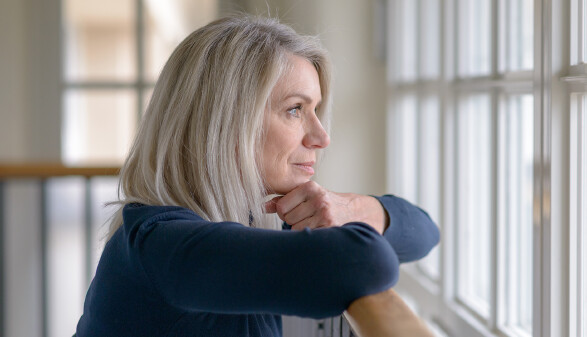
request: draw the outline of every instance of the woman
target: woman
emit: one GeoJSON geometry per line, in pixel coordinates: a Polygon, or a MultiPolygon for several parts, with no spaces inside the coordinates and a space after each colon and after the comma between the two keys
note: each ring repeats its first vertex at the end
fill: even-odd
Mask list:
{"type": "Polygon", "coordinates": [[[329,145],[327,128],[330,105],[330,67],[326,53],[315,38],[299,36],[290,28],[270,19],[240,16],[215,21],[191,34],[177,47],[163,69],[129,155],[120,176],[121,206],[112,221],[108,240],[86,298],[83,314],[77,326],[77,336],[281,336],[281,314],[318,318],[339,315],[355,299],[391,288],[398,278],[398,263],[423,257],[438,242],[438,230],[425,213],[401,199],[391,196],[375,197],[329,192],[311,180],[319,151],[329,145]],[[276,213],[285,223],[282,231],[263,213],[276,213]]]}

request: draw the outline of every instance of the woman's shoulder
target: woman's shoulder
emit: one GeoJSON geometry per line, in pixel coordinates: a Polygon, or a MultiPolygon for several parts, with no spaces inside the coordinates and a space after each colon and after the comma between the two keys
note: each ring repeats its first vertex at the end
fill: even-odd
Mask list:
{"type": "Polygon", "coordinates": [[[179,220],[206,221],[200,215],[189,209],[178,206],[170,206],[148,205],[137,203],[131,203],[124,206],[123,211],[123,222],[126,227],[134,227],[138,225],[144,226],[162,221],[179,220]]]}
{"type": "Polygon", "coordinates": [[[211,231],[222,232],[229,231],[235,228],[242,228],[246,226],[238,223],[228,221],[216,222],[205,219],[194,211],[190,209],[178,206],[171,206],[149,205],[137,203],[131,203],[124,206],[122,213],[123,223],[118,233],[126,242],[132,242],[137,240],[141,241],[146,238],[154,231],[165,236],[206,234],[211,231]]]}

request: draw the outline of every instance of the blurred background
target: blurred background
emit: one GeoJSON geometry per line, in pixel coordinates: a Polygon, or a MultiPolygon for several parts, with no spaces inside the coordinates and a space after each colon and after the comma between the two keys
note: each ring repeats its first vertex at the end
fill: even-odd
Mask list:
{"type": "MultiPolygon", "coordinates": [[[[105,226],[112,211],[103,204],[116,199],[116,176],[163,64],[175,46],[193,30],[222,15],[236,11],[276,17],[303,34],[318,35],[334,62],[334,97],[331,142],[315,179],[333,191],[375,194],[394,193],[424,208],[441,228],[443,242],[421,261],[403,266],[397,290],[439,336],[554,336],[587,336],[587,130],[587,0],[16,0],[0,0],[0,301],[0,336],[54,337],[72,335],[82,311],[83,300],[102,249],[105,226]]],[[[287,318],[284,328],[285,337],[350,336],[349,328],[337,319],[316,321],[287,318]]]]}
{"type": "MultiPolygon", "coordinates": [[[[101,252],[105,225],[112,211],[103,204],[116,199],[116,177],[109,175],[124,159],[161,68],[176,45],[192,31],[225,13],[242,12],[278,17],[301,33],[318,35],[332,55],[335,64],[334,115],[332,142],[318,178],[322,184],[334,190],[381,194],[385,191],[385,62],[380,39],[384,23],[378,15],[378,2],[350,1],[341,7],[337,1],[139,0],[2,0],[0,7],[0,138],[0,164],[25,163],[0,180],[2,229],[2,293],[3,314],[0,319],[1,336],[67,336],[72,334],[82,311],[83,299],[101,252]],[[52,166],[57,163],[65,165],[64,171],[52,166]],[[84,168],[95,168],[90,172],[79,172],[84,168]]],[[[311,327],[293,327],[301,337],[317,330],[314,323],[311,327]]]]}

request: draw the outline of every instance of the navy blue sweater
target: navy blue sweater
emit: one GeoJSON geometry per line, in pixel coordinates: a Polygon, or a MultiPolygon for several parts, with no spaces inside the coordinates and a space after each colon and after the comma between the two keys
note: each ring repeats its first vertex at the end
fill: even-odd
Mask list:
{"type": "Polygon", "coordinates": [[[386,290],[397,282],[400,263],[424,257],[439,240],[439,230],[423,211],[402,199],[392,196],[378,197],[390,216],[390,226],[382,236],[365,223],[351,223],[332,228],[297,231],[276,231],[246,227],[241,224],[228,222],[213,223],[184,208],[168,206],[127,205],[123,211],[124,224],[106,244],[95,275],[86,297],[83,314],[77,326],[77,337],[104,336],[220,336],[234,337],[247,336],[281,337],[281,314],[318,318],[340,315],[356,298],[386,290]]]}

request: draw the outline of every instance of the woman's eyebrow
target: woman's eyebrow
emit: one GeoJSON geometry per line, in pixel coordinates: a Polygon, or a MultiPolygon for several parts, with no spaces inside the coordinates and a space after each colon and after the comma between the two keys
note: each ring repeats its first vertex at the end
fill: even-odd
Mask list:
{"type": "MultiPolygon", "coordinates": [[[[284,97],[283,100],[286,100],[293,97],[298,97],[307,102],[312,102],[312,98],[309,96],[305,94],[301,93],[291,93],[284,97]]],[[[316,103],[319,104],[320,104],[322,100],[322,98],[320,98],[320,100],[316,103]]]]}

